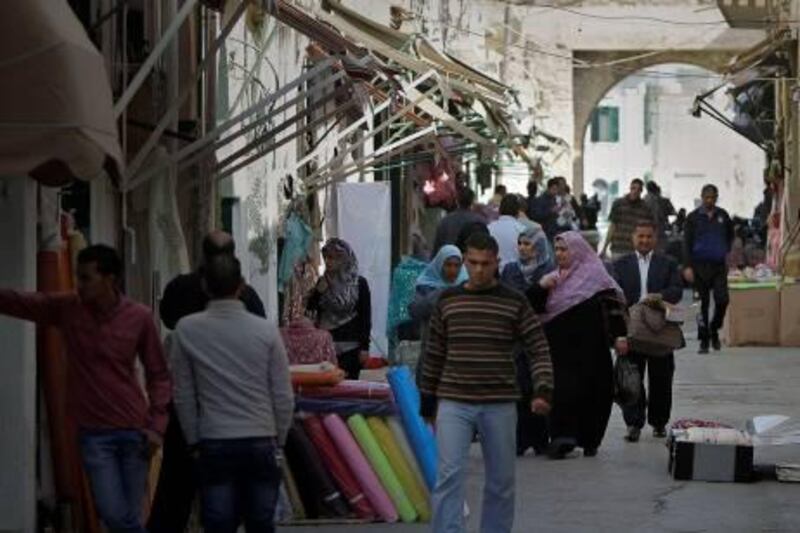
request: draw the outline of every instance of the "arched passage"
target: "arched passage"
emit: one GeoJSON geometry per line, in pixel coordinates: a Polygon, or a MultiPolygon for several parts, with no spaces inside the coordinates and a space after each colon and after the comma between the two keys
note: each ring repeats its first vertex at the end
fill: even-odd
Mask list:
{"type": "MultiPolygon", "coordinates": [[[[707,183],[714,183],[720,189],[720,203],[732,214],[749,218],[762,197],[762,175],[765,163],[764,152],[750,141],[706,116],[696,118],[690,113],[696,96],[718,86],[721,79],[716,72],[690,64],[679,63],[660,65],[630,74],[607,89],[596,102],[594,116],[589,112],[582,129],[584,136],[577,145],[581,147],[581,173],[586,191],[590,194],[596,184],[602,184],[598,191],[609,191],[603,214],[613,199],[626,193],[630,182],[634,177],[655,181],[661,186],[664,196],[669,197],[677,208],[693,209],[698,201],[700,188],[707,183]]],[[[721,89],[709,97],[710,104],[733,119],[729,96],[721,89]]]]}
{"type": "Polygon", "coordinates": [[[659,65],[679,63],[697,66],[713,72],[720,72],[736,55],[735,51],[689,50],[654,52],[643,50],[637,51],[575,51],[573,56],[576,63],[584,62],[593,65],[605,65],[591,68],[574,67],[573,72],[573,186],[576,191],[584,191],[583,160],[583,142],[592,113],[595,107],[610,89],[632,74],[647,68],[659,65]]]}

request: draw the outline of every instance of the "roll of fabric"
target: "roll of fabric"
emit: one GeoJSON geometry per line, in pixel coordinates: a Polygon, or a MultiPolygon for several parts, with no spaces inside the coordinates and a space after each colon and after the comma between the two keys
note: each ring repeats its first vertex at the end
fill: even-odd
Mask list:
{"type": "Polygon", "coordinates": [[[408,367],[401,366],[390,369],[387,373],[387,379],[392,389],[396,405],[407,436],[424,477],[428,490],[433,491],[436,483],[436,473],[437,463],[435,438],[419,414],[420,404],[419,393],[408,367]]]}
{"type": "Polygon", "coordinates": [[[401,485],[416,511],[421,521],[428,522],[431,517],[431,508],[423,484],[419,484],[391,430],[383,418],[373,416],[367,419],[367,423],[381,449],[387,458],[401,485]]]}
{"type": "Polygon", "coordinates": [[[395,416],[386,417],[386,422],[390,429],[394,437],[413,473],[418,485],[423,489],[426,499],[430,502],[430,492],[428,489],[423,475],[400,420],[395,416]]]}
{"type": "Polygon", "coordinates": [[[391,499],[384,489],[374,471],[342,418],[336,414],[329,414],[323,417],[323,425],[336,446],[366,495],[372,507],[382,519],[388,522],[396,522],[399,517],[391,499]]]}
{"type": "Polygon", "coordinates": [[[320,418],[313,416],[309,416],[303,419],[303,425],[307,433],[320,455],[325,466],[333,479],[358,517],[363,519],[374,520],[376,515],[361,487],[325,429],[320,418]]]}
{"type": "Polygon", "coordinates": [[[344,371],[338,368],[330,370],[316,371],[299,371],[291,370],[291,379],[293,387],[301,387],[324,386],[335,385],[339,383],[344,379],[345,375],[344,371]]]}
{"type": "Polygon", "coordinates": [[[281,468],[285,487],[292,509],[293,517],[296,519],[301,520],[305,519],[307,515],[295,480],[287,461],[283,461],[281,464],[281,468]]]}
{"type": "Polygon", "coordinates": [[[384,383],[355,380],[343,380],[342,382],[332,386],[320,386],[308,387],[302,386],[296,387],[295,392],[301,396],[310,397],[344,398],[351,399],[392,400],[392,394],[390,386],[384,383]]]}
{"type": "Polygon", "coordinates": [[[387,458],[371,431],[364,417],[360,415],[354,415],[349,418],[347,423],[362,451],[369,461],[379,478],[384,488],[389,495],[403,522],[414,522],[418,517],[417,513],[402,486],[387,458]]]}
{"type": "Polygon", "coordinates": [[[381,401],[358,399],[348,399],[308,398],[300,396],[295,396],[295,411],[321,414],[336,413],[344,417],[348,417],[354,414],[370,415],[377,416],[387,416],[397,414],[396,406],[392,403],[385,401],[381,401]]]}
{"type": "Polygon", "coordinates": [[[317,518],[324,516],[344,517],[349,515],[349,509],[342,496],[335,486],[322,461],[316,449],[301,425],[295,422],[289,432],[285,452],[296,481],[308,518],[317,518]]]}

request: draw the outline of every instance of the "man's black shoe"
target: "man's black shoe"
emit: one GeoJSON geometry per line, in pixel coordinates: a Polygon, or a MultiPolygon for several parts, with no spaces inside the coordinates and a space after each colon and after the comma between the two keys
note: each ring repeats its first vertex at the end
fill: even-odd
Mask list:
{"type": "Polygon", "coordinates": [[[664,426],[658,426],[660,427],[655,427],[653,430],[653,437],[658,438],[665,438],[667,433],[666,434],[666,430],[664,426]]]}
{"type": "Polygon", "coordinates": [[[707,340],[703,340],[700,344],[700,347],[698,351],[699,354],[708,354],[709,352],[709,344],[707,340]]]}
{"type": "Polygon", "coordinates": [[[712,334],[711,343],[712,346],[715,351],[720,351],[721,349],[721,343],[719,337],[717,333],[713,333],[715,334],[712,334]]]}
{"type": "Polygon", "coordinates": [[[624,437],[626,441],[631,442],[638,442],[641,432],[640,428],[634,427],[629,427],[627,433],[624,437]]]}

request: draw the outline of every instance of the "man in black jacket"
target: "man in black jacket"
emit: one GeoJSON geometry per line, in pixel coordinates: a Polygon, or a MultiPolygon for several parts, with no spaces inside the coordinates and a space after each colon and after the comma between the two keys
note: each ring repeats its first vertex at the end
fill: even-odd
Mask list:
{"type": "MultiPolygon", "coordinates": [[[[148,525],[149,533],[166,533],[181,532],[185,530],[191,513],[192,505],[197,489],[193,462],[175,411],[171,405],[169,423],[165,434],[162,467],[148,525]]],[[[209,233],[203,240],[203,261],[196,271],[178,276],[167,284],[159,308],[161,320],[168,329],[173,330],[182,318],[205,310],[210,298],[203,285],[203,265],[219,255],[233,255],[235,250],[234,239],[227,233],[217,230],[209,233]]],[[[250,313],[265,318],[265,311],[262,301],[252,287],[245,285],[241,292],[240,299],[250,313]]]]}
{"type": "MultiPolygon", "coordinates": [[[[633,239],[635,251],[620,258],[614,264],[615,278],[623,290],[629,307],[643,300],[649,295],[660,295],[666,303],[677,304],[682,298],[682,287],[678,265],[672,258],[654,251],[657,243],[657,228],[651,220],[637,222],[634,232],[633,239]]],[[[653,436],[663,438],[666,434],[665,429],[670,417],[672,398],[672,383],[674,371],[674,354],[652,356],[631,352],[625,357],[630,357],[638,368],[642,381],[642,394],[637,405],[623,408],[623,415],[628,428],[626,441],[637,442],[646,419],[653,428],[653,436]],[[644,380],[645,370],[648,374],[648,385],[649,399],[645,393],[644,380]]]]}
{"type": "Polygon", "coordinates": [[[718,192],[717,187],[710,183],[702,188],[702,205],[687,216],[684,233],[685,258],[686,262],[684,276],[688,282],[693,284],[701,299],[701,322],[698,329],[698,337],[700,341],[699,353],[704,354],[709,352],[709,342],[715,350],[720,350],[721,346],[718,331],[722,326],[729,301],[727,256],[731,249],[734,239],[734,225],[728,213],[717,206],[718,192]],[[709,310],[712,291],[715,305],[713,318],[709,322],[709,310]]]}

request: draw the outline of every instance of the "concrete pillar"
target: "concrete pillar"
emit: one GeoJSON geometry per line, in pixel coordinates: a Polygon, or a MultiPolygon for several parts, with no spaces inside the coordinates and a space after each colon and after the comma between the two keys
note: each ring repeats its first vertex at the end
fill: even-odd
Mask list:
{"type": "MultiPolygon", "coordinates": [[[[0,421],[0,428],[3,434],[0,450],[0,532],[33,532],[35,527],[35,474],[36,426],[35,409],[36,373],[35,330],[33,324],[0,316],[0,421]]],[[[0,287],[34,290],[36,281],[36,184],[30,178],[0,178],[0,248],[0,287]]]]}

